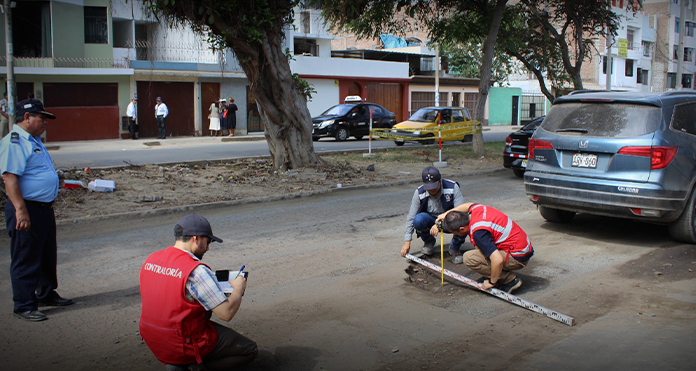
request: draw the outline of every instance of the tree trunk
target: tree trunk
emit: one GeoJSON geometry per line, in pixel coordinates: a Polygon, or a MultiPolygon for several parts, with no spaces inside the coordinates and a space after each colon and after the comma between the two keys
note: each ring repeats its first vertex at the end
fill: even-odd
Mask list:
{"type": "Polygon", "coordinates": [[[306,99],[295,86],[287,57],[282,48],[282,29],[276,33],[267,35],[262,44],[255,48],[238,40],[231,40],[229,44],[237,57],[250,83],[250,89],[256,100],[264,127],[264,132],[268,145],[274,168],[281,170],[311,166],[316,165],[319,160],[315,152],[311,136],[312,122],[306,99]]]}
{"type": "MultiPolygon", "coordinates": [[[[484,114],[485,106],[489,92],[495,46],[507,0],[497,0],[491,24],[488,35],[484,43],[484,50],[480,73],[479,94],[476,106],[476,120],[482,123],[484,118],[484,114]]],[[[481,131],[473,136],[473,153],[484,155],[483,135],[481,131]]]]}

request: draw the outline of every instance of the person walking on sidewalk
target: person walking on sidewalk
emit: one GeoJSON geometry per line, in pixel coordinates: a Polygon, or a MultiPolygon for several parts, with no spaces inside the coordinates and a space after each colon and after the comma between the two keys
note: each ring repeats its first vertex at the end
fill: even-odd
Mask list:
{"type": "MultiPolygon", "coordinates": [[[[513,271],[521,269],[525,267],[534,253],[532,245],[526,233],[509,217],[500,211],[492,207],[474,203],[466,203],[438,216],[436,222],[442,221],[443,228],[449,230],[454,234],[464,238],[468,235],[475,249],[466,252],[463,256],[464,265],[483,276],[479,281],[486,290],[494,288],[511,293],[523,284],[513,271]]],[[[436,226],[431,231],[431,235],[436,236],[438,231],[436,226]]]]}
{"type": "Polygon", "coordinates": [[[157,139],[166,139],[166,118],[169,113],[167,106],[162,101],[162,97],[157,97],[156,101],[155,112],[156,120],[157,118],[158,134],[159,134],[157,139]]]}
{"type": "Polygon", "coordinates": [[[137,114],[137,110],[136,106],[137,102],[137,98],[133,97],[127,107],[126,113],[127,113],[129,125],[129,129],[130,135],[132,140],[138,139],[138,133],[137,114]]]}
{"type": "Polygon", "coordinates": [[[0,141],[0,167],[8,198],[5,207],[6,228],[10,238],[11,265],[10,269],[14,306],[14,316],[27,321],[42,321],[47,319],[46,315],[38,310],[39,305],[50,306],[65,306],[73,304],[73,300],[61,298],[55,291],[58,287],[57,274],[57,248],[55,215],[52,205],[58,193],[59,179],[48,151],[41,141],[40,135],[44,132],[49,119],[55,119],[54,115],[45,111],[42,103],[36,99],[28,99],[18,103],[16,114],[17,123],[9,134],[0,141]]]}
{"type": "Polygon", "coordinates": [[[220,122],[220,110],[218,106],[218,101],[214,101],[211,105],[209,109],[209,113],[208,118],[210,121],[209,125],[210,137],[217,136],[219,131],[221,131],[220,122]]]}
{"type": "Polygon", "coordinates": [[[9,115],[8,96],[6,91],[4,97],[0,102],[0,126],[2,126],[2,137],[6,136],[10,132],[9,123],[9,118],[8,113],[9,115]]]}
{"type": "Polygon", "coordinates": [[[229,97],[227,107],[227,122],[226,126],[228,130],[228,136],[230,137],[235,135],[236,125],[236,112],[238,109],[237,105],[233,102],[236,101],[231,97],[229,97]]]}
{"type": "Polygon", "coordinates": [[[229,281],[233,289],[228,298],[218,284],[216,276],[210,268],[201,261],[213,241],[222,243],[221,239],[213,235],[211,226],[207,219],[197,214],[189,214],[180,219],[174,227],[175,245],[151,254],[142,266],[139,277],[142,306],[139,324],[140,335],[158,360],[166,365],[167,370],[231,370],[244,366],[256,359],[258,352],[256,343],[233,330],[210,320],[211,311],[221,320],[230,321],[239,310],[246,287],[246,277],[240,275],[229,281]]]}
{"type": "MultiPolygon", "coordinates": [[[[424,244],[421,253],[432,256],[436,239],[429,232],[435,224],[437,216],[464,203],[464,199],[458,184],[451,180],[441,179],[441,174],[437,168],[430,166],[424,169],[422,173],[423,184],[416,189],[413,196],[409,212],[407,217],[404,237],[405,241],[400,252],[403,258],[410,250],[413,231],[423,240],[424,244]]],[[[453,257],[452,261],[456,264],[462,264],[462,255],[460,251],[461,246],[465,239],[455,234],[449,245],[449,253],[453,257]]]]}

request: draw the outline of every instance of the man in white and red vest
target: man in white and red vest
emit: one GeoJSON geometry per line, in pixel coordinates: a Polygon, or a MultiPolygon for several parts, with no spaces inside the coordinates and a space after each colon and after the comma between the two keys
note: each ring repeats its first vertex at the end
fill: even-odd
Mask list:
{"type": "MultiPolygon", "coordinates": [[[[477,248],[467,251],[463,256],[464,265],[483,276],[479,281],[484,289],[496,288],[509,293],[519,288],[522,282],[513,271],[524,268],[534,253],[532,245],[526,233],[508,216],[493,207],[474,203],[466,203],[438,216],[437,222],[442,222],[442,227],[459,236],[469,236],[471,243],[477,248]]],[[[437,224],[431,230],[431,234],[436,236],[438,232],[437,224]]]]}
{"type": "Polygon", "coordinates": [[[210,223],[203,217],[192,213],[180,219],[174,229],[176,241],[174,245],[150,255],[140,270],[140,286],[142,306],[139,328],[142,338],[158,360],[167,365],[167,370],[229,370],[248,364],[257,357],[257,345],[251,340],[229,328],[210,321],[210,311],[223,321],[230,321],[239,310],[246,287],[246,279],[241,275],[230,281],[233,291],[226,297],[211,268],[200,261],[213,241],[222,243],[221,239],[213,235],[210,223]]]}

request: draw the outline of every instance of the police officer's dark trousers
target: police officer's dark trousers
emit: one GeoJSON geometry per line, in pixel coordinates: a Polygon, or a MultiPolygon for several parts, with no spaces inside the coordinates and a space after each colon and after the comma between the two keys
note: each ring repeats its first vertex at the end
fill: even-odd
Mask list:
{"type": "Polygon", "coordinates": [[[55,295],[54,291],[57,287],[57,248],[55,216],[53,208],[46,208],[30,205],[26,206],[29,214],[31,226],[30,231],[21,231],[16,229],[16,218],[14,206],[8,198],[5,208],[6,224],[11,241],[11,263],[10,272],[13,292],[14,312],[20,312],[38,309],[38,301],[50,300],[55,295]]]}

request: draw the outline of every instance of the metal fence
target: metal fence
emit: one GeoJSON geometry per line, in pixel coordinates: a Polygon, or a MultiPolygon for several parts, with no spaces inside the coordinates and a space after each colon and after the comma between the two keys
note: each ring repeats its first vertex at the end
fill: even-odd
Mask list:
{"type": "MultiPolygon", "coordinates": [[[[48,68],[128,68],[128,60],[124,58],[120,59],[108,58],[86,58],[82,57],[78,58],[62,58],[64,57],[48,58],[14,57],[14,67],[48,68]]],[[[6,56],[0,56],[0,66],[7,66],[7,60],[6,56]]]]}
{"type": "Polygon", "coordinates": [[[547,100],[546,96],[540,93],[523,92],[521,98],[521,105],[520,109],[521,113],[520,122],[527,122],[537,117],[542,116],[546,114],[546,104],[547,100]]]}

